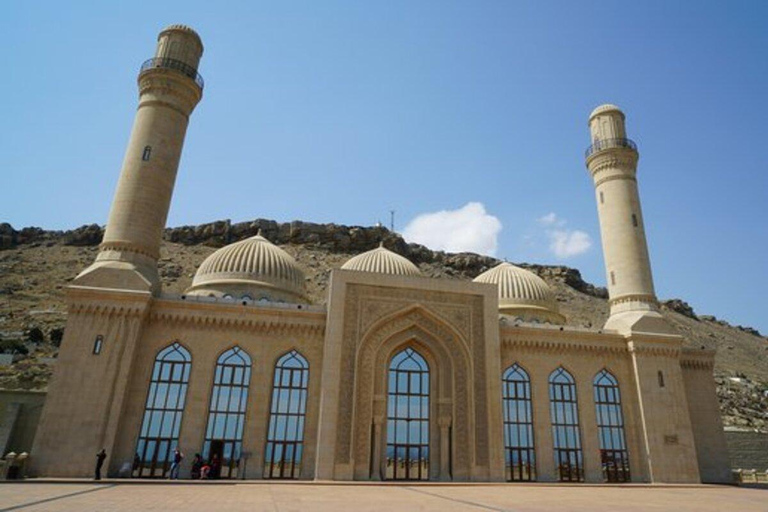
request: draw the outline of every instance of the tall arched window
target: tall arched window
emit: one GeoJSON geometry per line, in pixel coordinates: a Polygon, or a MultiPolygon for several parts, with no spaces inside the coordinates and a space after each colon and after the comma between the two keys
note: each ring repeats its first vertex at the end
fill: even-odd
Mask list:
{"type": "Polygon", "coordinates": [[[630,482],[630,469],[626,444],[620,392],[617,380],[611,373],[604,369],[596,375],[594,381],[594,399],[596,407],[598,434],[600,445],[601,461],[604,480],[608,482],[630,482]]]}
{"type": "Polygon", "coordinates": [[[508,481],[532,481],[536,479],[531,391],[530,379],[528,373],[516,363],[505,371],[503,378],[503,407],[506,477],[508,481]]]}
{"type": "Polygon", "coordinates": [[[578,408],[575,383],[573,377],[564,368],[560,367],[550,374],[549,381],[550,406],[555,462],[560,481],[583,481],[583,458],[580,438],[578,408]]]}
{"type": "Polygon", "coordinates": [[[292,350],[277,361],[275,369],[265,456],[264,478],[294,479],[300,477],[303,454],[303,443],[309,372],[309,366],[307,361],[298,351],[292,350]]]}
{"type": "Polygon", "coordinates": [[[177,446],[191,365],[191,354],[177,341],[159,352],[155,360],[141,428],[136,450],[139,461],[138,467],[134,467],[134,475],[140,477],[165,477],[172,461],[173,452],[177,446]]]}
{"type": "Polygon", "coordinates": [[[212,477],[235,478],[239,467],[246,408],[251,372],[251,357],[238,347],[233,347],[222,354],[216,364],[205,438],[202,455],[205,460],[212,460],[215,456],[220,463],[221,473],[212,477]]]}
{"type": "Polygon", "coordinates": [[[390,364],[388,381],[386,478],[397,480],[429,480],[429,394],[430,386],[428,365],[425,359],[412,348],[407,348],[393,356],[390,364]]]}

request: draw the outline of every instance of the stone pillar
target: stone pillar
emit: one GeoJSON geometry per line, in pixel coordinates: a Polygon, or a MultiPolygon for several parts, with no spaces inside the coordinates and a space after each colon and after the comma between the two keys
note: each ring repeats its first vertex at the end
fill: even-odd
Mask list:
{"type": "Polygon", "coordinates": [[[109,476],[115,474],[123,462],[116,457],[116,441],[121,426],[126,394],[133,368],[137,344],[148,313],[151,296],[147,293],[109,291],[73,286],[67,290],[68,310],[67,326],[61,346],[57,363],[40,420],[32,451],[32,473],[40,476],[75,477],[90,477],[93,473],[95,454],[103,448],[108,452],[104,468],[109,476]],[[102,338],[97,350],[95,343],[97,336],[102,338]]]}
{"type": "Polygon", "coordinates": [[[382,454],[386,448],[386,440],[383,426],[386,419],[386,397],[382,395],[375,395],[373,401],[373,435],[371,440],[372,444],[372,462],[371,466],[372,470],[371,479],[377,481],[382,480],[386,470],[386,461],[382,454]]]}
{"type": "Polygon", "coordinates": [[[672,333],[671,328],[659,313],[657,300],[654,288],[637,183],[636,174],[639,155],[635,145],[626,135],[624,114],[614,105],[602,105],[593,111],[589,119],[592,143],[586,154],[586,164],[593,179],[595,187],[611,312],[604,328],[626,333],[634,331],[672,333]]]}
{"type": "Polygon", "coordinates": [[[535,367],[531,367],[532,405],[534,432],[534,436],[537,476],[537,481],[548,482],[557,481],[558,477],[555,473],[554,454],[549,401],[548,373],[544,370],[535,372],[535,367]]]}
{"type": "Polygon", "coordinates": [[[636,335],[628,344],[632,360],[642,428],[644,468],[650,482],[677,483],[699,483],[700,477],[696,451],[683,378],[679,360],[682,337],[661,339],[636,335]]]}
{"type": "Polygon", "coordinates": [[[191,28],[180,25],[173,25],[160,32],[155,57],[144,63],[138,76],[139,104],[104,236],[96,261],[75,279],[75,285],[126,290],[148,291],[155,295],[160,293],[160,281],[157,268],[161,240],[169,209],[189,117],[202,96],[203,81],[196,71],[203,49],[200,38],[191,28]]]}
{"type": "Polygon", "coordinates": [[[216,354],[205,351],[197,351],[193,356],[190,374],[179,436],[179,442],[178,447],[185,456],[180,473],[181,478],[189,478],[194,454],[202,451],[207,425],[210,400],[216,362],[215,358],[216,354]]]}
{"type": "Polygon", "coordinates": [[[573,375],[576,381],[580,429],[585,482],[598,483],[603,481],[602,470],[602,464],[600,456],[600,448],[597,429],[596,411],[595,409],[592,384],[594,376],[587,373],[573,375]]]}
{"type": "Polygon", "coordinates": [[[439,481],[451,481],[450,454],[450,429],[452,422],[451,416],[441,416],[438,420],[438,424],[440,431],[440,464],[439,481]]]}

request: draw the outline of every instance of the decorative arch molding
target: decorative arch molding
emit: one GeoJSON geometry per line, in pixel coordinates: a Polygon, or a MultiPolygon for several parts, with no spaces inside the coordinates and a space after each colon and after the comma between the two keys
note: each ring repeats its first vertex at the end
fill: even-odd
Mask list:
{"type": "Polygon", "coordinates": [[[446,331],[446,335],[449,335],[460,341],[464,348],[465,353],[469,356],[469,346],[463,334],[456,328],[452,325],[450,321],[423,304],[417,303],[396,311],[375,322],[365,330],[361,337],[363,341],[360,346],[371,336],[376,332],[398,324],[404,319],[407,326],[410,323],[432,327],[434,332],[441,331],[446,331]]]}
{"type": "Polygon", "coordinates": [[[355,479],[377,478],[383,461],[381,455],[383,436],[381,429],[386,416],[387,373],[391,357],[406,347],[414,347],[428,362],[432,381],[430,406],[432,422],[430,426],[431,477],[442,479],[468,479],[475,459],[475,439],[471,428],[474,412],[472,393],[474,379],[471,355],[465,339],[446,321],[420,305],[414,305],[396,312],[377,322],[364,333],[356,350],[355,389],[351,430],[355,479]],[[453,468],[449,468],[448,462],[451,458],[448,451],[453,444],[453,468]],[[448,443],[448,437],[452,427],[454,442],[448,443]]]}

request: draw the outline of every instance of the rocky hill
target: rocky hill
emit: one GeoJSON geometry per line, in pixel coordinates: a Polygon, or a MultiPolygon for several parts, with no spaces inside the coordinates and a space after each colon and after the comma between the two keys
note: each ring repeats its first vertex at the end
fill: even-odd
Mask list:
{"type": "MultiPolygon", "coordinates": [[[[16,353],[14,365],[0,369],[0,388],[44,388],[51,373],[51,363],[61,339],[66,317],[62,290],[73,277],[93,261],[103,234],[101,226],[91,225],[68,231],[48,231],[38,228],[13,229],[9,224],[0,224],[0,352],[16,353]]],[[[425,275],[447,279],[469,280],[499,262],[494,258],[467,253],[450,254],[407,243],[398,235],[382,227],[355,227],[301,222],[279,223],[258,218],[253,222],[233,223],[222,221],[196,226],[169,228],[165,232],[159,268],[165,292],[180,293],[189,286],[197,266],[218,247],[255,235],[258,231],[294,256],[305,271],[310,298],[316,303],[323,303],[330,270],[339,267],[351,256],[376,247],[380,241],[417,264],[425,275]]],[[[768,339],[752,328],[732,325],[711,315],[698,315],[682,299],[663,301],[664,314],[693,347],[718,348],[715,371],[725,424],[760,428],[768,427],[768,339]]],[[[584,282],[578,270],[567,267],[517,263],[543,277],[555,290],[560,306],[570,325],[590,327],[603,325],[608,313],[606,289],[584,282]]]]}

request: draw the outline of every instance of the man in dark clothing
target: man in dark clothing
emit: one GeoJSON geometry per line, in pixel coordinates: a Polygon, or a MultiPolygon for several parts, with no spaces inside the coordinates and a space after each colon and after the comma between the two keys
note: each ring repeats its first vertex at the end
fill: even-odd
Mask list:
{"type": "Polygon", "coordinates": [[[101,480],[101,469],[105,460],[107,455],[104,448],[99,452],[97,453],[96,458],[95,476],[95,480],[101,480]]]}

